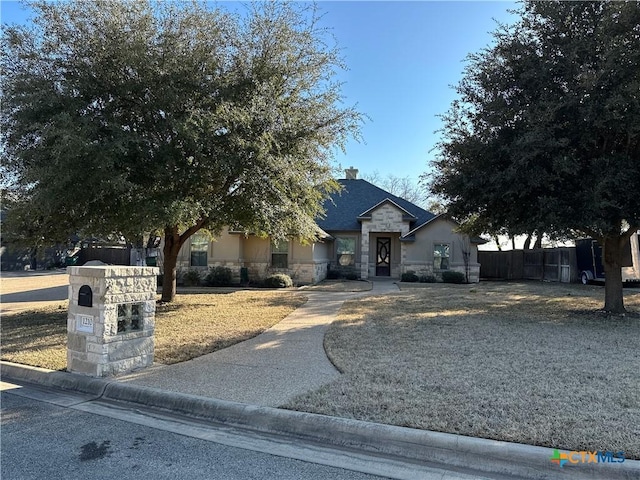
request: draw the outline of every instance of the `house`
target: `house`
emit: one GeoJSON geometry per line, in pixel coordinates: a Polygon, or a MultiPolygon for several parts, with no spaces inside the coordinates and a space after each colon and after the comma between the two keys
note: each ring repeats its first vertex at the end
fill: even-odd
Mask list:
{"type": "Polygon", "coordinates": [[[357,178],[358,170],[352,168],[345,170],[346,178],[338,180],[344,189],[325,203],[326,217],[317,221],[322,237],[314,243],[304,244],[294,239],[277,244],[268,239],[224,230],[214,241],[204,233],[196,233],[185,243],[178,257],[178,267],[182,269],[205,269],[215,266],[225,266],[232,270],[237,279],[246,274],[249,279],[262,278],[270,274],[280,272],[287,273],[298,283],[315,283],[325,279],[329,270],[336,270],[363,279],[382,277],[399,278],[403,273],[412,271],[419,275],[432,275],[437,277],[447,270],[459,271],[465,274],[470,282],[478,282],[480,266],[477,260],[477,246],[485,241],[456,232],[458,224],[445,215],[435,215],[364,180],[357,178]]]}

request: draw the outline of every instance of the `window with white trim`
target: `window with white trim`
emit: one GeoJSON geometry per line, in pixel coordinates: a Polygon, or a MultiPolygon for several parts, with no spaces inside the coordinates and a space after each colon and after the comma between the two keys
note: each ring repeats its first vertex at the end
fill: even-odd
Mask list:
{"type": "Polygon", "coordinates": [[[434,244],[434,270],[448,270],[450,261],[450,245],[446,244],[434,244]]]}
{"type": "Polygon", "coordinates": [[[338,265],[343,266],[355,266],[356,246],[356,237],[336,237],[336,247],[337,261],[338,265]]]}
{"type": "Polygon", "coordinates": [[[288,268],[288,254],[289,246],[287,241],[282,241],[278,242],[271,242],[271,266],[274,268],[288,268]]]}
{"type": "Polygon", "coordinates": [[[209,239],[207,235],[203,233],[196,233],[191,237],[190,252],[190,266],[195,267],[206,267],[208,263],[208,257],[209,239]]]}

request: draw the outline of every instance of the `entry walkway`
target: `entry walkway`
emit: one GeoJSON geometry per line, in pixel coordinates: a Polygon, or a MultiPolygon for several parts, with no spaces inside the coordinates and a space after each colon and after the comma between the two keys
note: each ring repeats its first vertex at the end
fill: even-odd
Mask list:
{"type": "Polygon", "coordinates": [[[309,301],[280,322],[258,336],[222,350],[185,362],[168,366],[160,365],[118,378],[117,380],[160,389],[264,406],[279,407],[296,396],[318,388],[341,375],[327,358],[323,345],[324,335],[328,327],[334,320],[345,300],[370,295],[380,295],[398,291],[397,285],[390,280],[375,280],[371,291],[354,293],[304,292],[309,301]]]}

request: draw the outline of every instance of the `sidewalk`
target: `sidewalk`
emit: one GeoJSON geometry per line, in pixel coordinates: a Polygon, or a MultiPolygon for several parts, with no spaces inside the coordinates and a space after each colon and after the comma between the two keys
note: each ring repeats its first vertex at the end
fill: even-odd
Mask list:
{"type": "MultiPolygon", "coordinates": [[[[628,480],[640,478],[640,462],[632,460],[613,465],[589,464],[572,464],[561,468],[550,460],[557,452],[547,448],[381,424],[275,408],[295,396],[320,387],[340,375],[326,357],[323,347],[324,334],[345,300],[371,295],[388,294],[399,290],[392,281],[374,281],[372,291],[353,293],[306,291],[309,301],[278,324],[253,339],[223,350],[180,364],[155,367],[122,377],[102,379],[1,362],[2,385],[20,391],[21,384],[55,389],[51,392],[38,390],[40,397],[52,396],[68,406],[89,412],[110,411],[109,415],[138,415],[140,424],[167,419],[180,425],[180,431],[187,435],[203,434],[210,438],[217,432],[237,431],[259,437],[271,444],[275,441],[293,445],[324,446],[342,451],[348,458],[348,468],[369,473],[376,460],[389,461],[397,467],[385,475],[396,479],[465,480],[518,478],[536,480],[621,479],[628,480]],[[212,430],[203,433],[203,425],[211,425],[212,430]],[[18,385],[6,384],[12,378],[18,385]]],[[[329,464],[321,458],[314,456],[313,462],[329,464]]]]}
{"type": "Polygon", "coordinates": [[[318,388],[341,375],[327,358],[323,345],[325,331],[335,318],[345,300],[362,296],[385,294],[398,291],[397,285],[391,281],[374,281],[372,290],[366,292],[350,293],[304,292],[309,301],[286,318],[257,337],[216,352],[185,362],[173,365],[159,365],[124,376],[118,377],[118,381],[170,391],[262,406],[278,407],[296,396],[318,388]]]}

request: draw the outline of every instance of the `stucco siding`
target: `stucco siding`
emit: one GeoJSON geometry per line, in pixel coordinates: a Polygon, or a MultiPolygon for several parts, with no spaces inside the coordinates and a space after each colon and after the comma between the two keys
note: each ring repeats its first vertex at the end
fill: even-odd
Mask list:
{"type": "Polygon", "coordinates": [[[312,245],[312,259],[317,262],[322,261],[329,262],[331,258],[330,255],[330,250],[334,243],[333,241],[323,240],[312,245]]]}
{"type": "Polygon", "coordinates": [[[470,282],[479,282],[479,264],[477,260],[477,246],[470,243],[467,236],[454,232],[458,225],[446,219],[438,219],[415,232],[415,242],[405,242],[402,268],[403,272],[413,271],[419,275],[430,275],[441,276],[442,270],[434,270],[434,247],[439,244],[449,245],[449,270],[458,271],[468,276],[470,282]],[[465,263],[465,251],[468,255],[468,259],[465,263]]]}
{"type": "Polygon", "coordinates": [[[227,229],[224,229],[219,236],[212,241],[209,246],[209,255],[216,260],[224,262],[237,262],[241,257],[241,236],[237,234],[229,234],[227,229]]]}
{"type": "Polygon", "coordinates": [[[303,244],[298,241],[290,241],[291,260],[295,263],[304,263],[313,261],[313,244],[303,244]]]}

